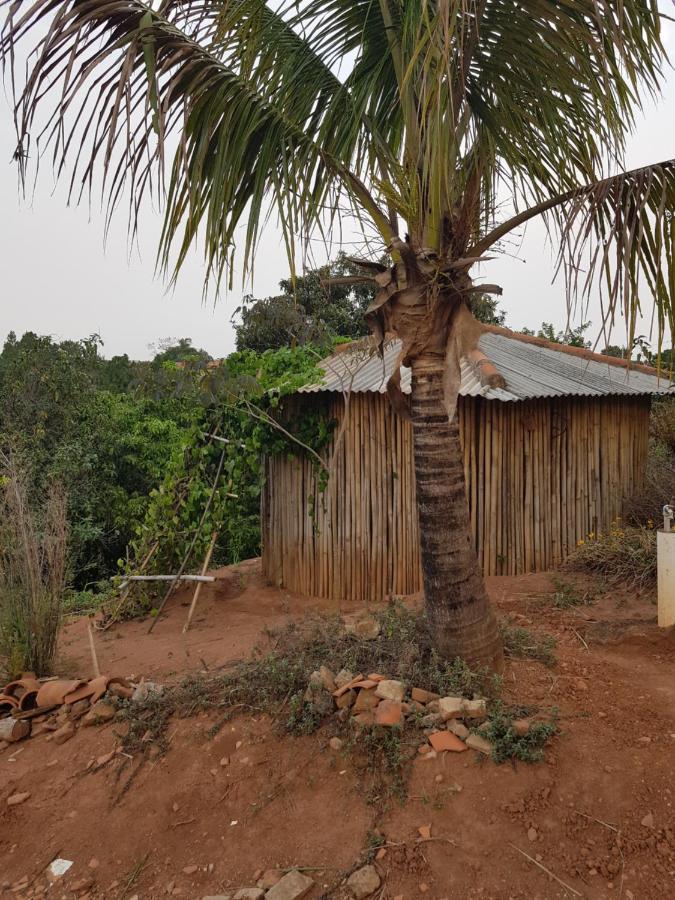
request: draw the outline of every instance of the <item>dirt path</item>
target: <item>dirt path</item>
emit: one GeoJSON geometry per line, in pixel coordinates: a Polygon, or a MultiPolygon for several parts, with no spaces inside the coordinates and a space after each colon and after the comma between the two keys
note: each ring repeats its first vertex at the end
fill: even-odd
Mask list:
{"type": "MultiPolygon", "coordinates": [[[[503,688],[507,701],[559,707],[562,732],[540,765],[495,766],[468,753],[415,761],[407,803],[394,803],[381,819],[365,800],[363,778],[354,759],[328,750],[329,730],[307,738],[280,738],[266,716],[237,719],[210,740],[208,715],[171,723],[169,753],[135,771],[136,761],[120,757],[96,770],[87,764],[115,747],[115,725],[84,729],[60,748],[41,736],[0,753],[0,880],[6,896],[31,897],[30,889],[13,893],[7,888],[23,877],[34,878],[57,855],[75,862],[65,886],[82,879],[82,895],[99,898],[182,896],[191,900],[254,884],[256,872],[270,868],[307,867],[317,886],[308,897],[316,899],[358,863],[376,828],[390,846],[377,864],[384,881],[383,898],[572,898],[661,898],[675,896],[675,828],[673,766],[675,751],[675,643],[656,629],[654,605],[639,598],[602,598],[593,605],[558,611],[551,604],[552,583],[544,576],[490,580],[489,588],[502,613],[527,627],[556,635],[558,664],[550,668],[531,660],[510,661],[503,688]],[[22,805],[8,809],[5,799],[18,790],[31,793],[22,805]],[[418,827],[430,824],[433,841],[416,845],[418,827]],[[550,870],[569,887],[552,880],[536,863],[550,870]]],[[[181,632],[187,609],[175,600],[150,637],[145,623],[125,623],[98,642],[102,668],[114,673],[168,679],[207,665],[210,670],[247,655],[265,630],[312,610],[328,610],[327,604],[295,597],[263,585],[253,562],[215,588],[204,592],[196,626],[184,644],[181,632]]],[[[72,674],[88,674],[89,656],[82,622],[67,627],[61,648],[65,668],[72,674]]],[[[57,886],[49,895],[72,898],[71,891],[57,886]]]]}

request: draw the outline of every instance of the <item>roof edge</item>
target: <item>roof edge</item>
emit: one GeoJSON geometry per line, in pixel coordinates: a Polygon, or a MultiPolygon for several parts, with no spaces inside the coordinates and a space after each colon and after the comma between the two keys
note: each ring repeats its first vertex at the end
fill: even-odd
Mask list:
{"type": "Polygon", "coordinates": [[[649,375],[669,379],[667,371],[631,361],[595,352],[587,349],[559,343],[535,336],[513,331],[503,326],[483,324],[484,331],[538,346],[555,351],[594,361],[642,372],[649,375]]]}

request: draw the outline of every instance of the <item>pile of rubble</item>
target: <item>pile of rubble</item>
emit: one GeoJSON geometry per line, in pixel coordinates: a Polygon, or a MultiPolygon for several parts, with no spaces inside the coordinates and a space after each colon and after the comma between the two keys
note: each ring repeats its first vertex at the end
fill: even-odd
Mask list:
{"type": "MultiPolygon", "coordinates": [[[[401,726],[406,722],[417,725],[427,737],[427,742],[420,746],[420,753],[431,758],[443,751],[461,752],[472,749],[488,755],[492,752],[492,745],[480,732],[486,726],[487,704],[484,698],[469,699],[452,696],[442,696],[422,688],[408,686],[402,682],[377,673],[355,675],[345,668],[336,675],[325,665],[311,675],[304,699],[323,715],[334,713],[342,721],[350,719],[358,726],[378,725],[385,727],[401,726]]],[[[530,726],[526,719],[514,723],[517,733],[524,734],[530,726]]]]}
{"type": "Polygon", "coordinates": [[[88,681],[38,678],[32,673],[24,673],[22,677],[6,685],[0,693],[0,749],[34,735],[50,733],[53,741],[58,744],[64,743],[72,737],[79,725],[96,725],[111,721],[117,713],[117,704],[120,699],[143,699],[150,690],[161,691],[161,686],[143,682],[137,684],[127,679],[100,675],[88,681]]]}

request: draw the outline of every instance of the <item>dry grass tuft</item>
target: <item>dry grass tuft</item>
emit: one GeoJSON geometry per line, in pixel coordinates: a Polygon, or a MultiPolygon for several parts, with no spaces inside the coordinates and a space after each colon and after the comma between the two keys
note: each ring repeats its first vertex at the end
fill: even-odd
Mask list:
{"type": "Polygon", "coordinates": [[[0,453],[0,664],[9,678],[27,669],[41,675],[50,674],[55,654],[65,588],[68,532],[65,495],[58,485],[52,485],[46,497],[43,509],[37,514],[28,503],[25,479],[11,459],[0,453]]]}
{"type": "Polygon", "coordinates": [[[649,589],[653,587],[656,581],[656,531],[651,527],[623,526],[617,521],[607,533],[597,535],[579,543],[576,549],[563,564],[564,569],[597,575],[610,585],[619,584],[630,588],[649,589]]]}

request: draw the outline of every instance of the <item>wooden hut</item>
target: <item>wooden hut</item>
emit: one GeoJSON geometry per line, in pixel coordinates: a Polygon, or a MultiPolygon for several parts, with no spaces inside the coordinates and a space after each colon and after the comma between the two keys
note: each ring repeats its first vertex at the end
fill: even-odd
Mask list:
{"type": "MultiPolygon", "coordinates": [[[[560,562],[581,539],[608,528],[621,513],[624,501],[640,489],[648,448],[648,423],[652,395],[670,392],[671,383],[652,369],[613,358],[492,327],[481,339],[479,348],[506,379],[505,390],[481,383],[480,368],[463,359],[459,415],[473,539],[485,575],[509,575],[546,570],[560,562]]],[[[386,345],[383,359],[362,345],[349,345],[320,364],[325,376],[290,399],[295,409],[320,408],[337,423],[332,439],[338,446],[328,487],[321,493],[312,463],[303,458],[268,457],[262,504],[263,570],[271,582],[301,593],[338,599],[377,599],[422,589],[410,424],[391,411],[385,387],[399,356],[399,345],[394,341],[386,345]]],[[[410,392],[410,371],[401,369],[402,392],[410,392]]]]}

